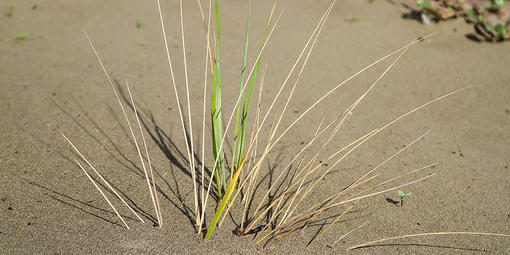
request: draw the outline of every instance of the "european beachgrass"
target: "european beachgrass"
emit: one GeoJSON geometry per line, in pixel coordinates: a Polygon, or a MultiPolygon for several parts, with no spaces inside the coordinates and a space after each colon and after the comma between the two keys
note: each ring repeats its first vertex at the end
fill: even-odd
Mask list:
{"type": "MultiPolygon", "coordinates": [[[[331,153],[331,143],[358,107],[407,50],[431,35],[427,35],[414,40],[378,59],[346,79],[332,86],[330,90],[317,99],[312,99],[304,111],[288,125],[284,126],[282,120],[286,114],[309,58],[335,3],[333,0],[318,20],[299,53],[273,98],[263,98],[264,81],[267,65],[259,69],[264,51],[285,9],[277,13],[277,0],[273,5],[269,13],[263,39],[259,42],[256,60],[249,66],[248,61],[251,8],[251,0],[248,4],[244,51],[240,73],[239,90],[232,112],[222,112],[222,81],[221,42],[220,1],[209,0],[205,6],[198,0],[197,4],[200,11],[206,37],[204,43],[204,67],[201,102],[191,102],[186,51],[186,42],[182,0],[179,1],[181,43],[183,56],[182,63],[185,80],[184,84],[177,84],[165,28],[165,21],[159,0],[157,5],[168,68],[179,114],[187,166],[191,174],[190,184],[193,188],[194,222],[197,232],[207,239],[212,237],[216,227],[221,227],[229,210],[239,210],[241,224],[232,232],[237,235],[256,234],[253,246],[263,242],[267,245],[274,245],[297,230],[302,231],[315,222],[336,210],[336,214],[326,227],[322,228],[308,244],[314,243],[356,206],[360,200],[400,189],[433,177],[435,172],[422,173],[434,167],[435,163],[431,163],[385,180],[380,180],[383,165],[407,150],[430,132],[421,134],[373,168],[366,171],[348,185],[332,191],[330,195],[321,201],[310,198],[314,190],[322,185],[323,179],[334,171],[343,160],[382,131],[410,115],[440,100],[466,89],[461,88],[437,97],[395,117],[384,124],[352,140],[331,153]],[[310,137],[293,155],[266,189],[256,195],[257,189],[264,178],[264,162],[277,150],[277,146],[287,134],[319,105],[355,77],[388,59],[392,61],[372,84],[343,111],[329,113],[335,116],[329,121],[325,116],[306,136],[310,137]],[[193,132],[192,113],[201,115],[201,132],[198,138],[193,132]],[[206,122],[209,118],[211,128],[210,139],[212,147],[212,155],[206,155],[206,122]],[[230,129],[233,133],[231,155],[225,153],[225,142],[230,129]],[[217,208],[211,220],[206,218],[207,207],[217,208]],[[218,199],[213,206],[210,201],[212,191],[216,192],[218,199]],[[270,102],[264,114],[261,109],[262,102],[270,102]],[[185,88],[185,95],[179,95],[178,87],[185,88]],[[195,138],[199,140],[201,151],[197,151],[195,138]],[[256,95],[256,103],[251,102],[252,95],[256,95]],[[253,122],[248,124],[248,115],[252,116],[253,122]],[[199,113],[191,111],[198,108],[202,109],[199,113]],[[206,175],[206,167],[213,169],[206,175]]],[[[136,153],[142,167],[157,226],[164,226],[150,155],[136,104],[127,80],[125,84],[130,100],[123,103],[101,58],[87,33],[84,34],[118,102],[135,145],[136,153]],[[136,126],[131,124],[128,117],[128,110],[132,111],[136,120],[136,126]]],[[[78,156],[104,184],[131,212],[141,222],[145,222],[139,214],[100,173],[94,166],[66,136],[62,134],[78,156]]],[[[439,232],[392,237],[352,247],[351,249],[379,242],[401,238],[431,235],[470,234],[510,237],[510,235],[472,232],[439,232]]],[[[129,229],[127,223],[83,165],[76,159],[76,163],[104,198],[123,224],[129,229]]],[[[346,236],[364,226],[366,222],[337,239],[332,246],[346,236]]]]}

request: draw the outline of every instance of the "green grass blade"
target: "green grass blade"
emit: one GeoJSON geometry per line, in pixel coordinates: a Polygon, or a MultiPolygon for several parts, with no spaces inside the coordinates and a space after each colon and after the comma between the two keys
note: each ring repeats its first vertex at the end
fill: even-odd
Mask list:
{"type": "MultiPolygon", "coordinates": [[[[239,116],[237,116],[236,121],[236,125],[235,142],[239,141],[238,142],[238,146],[236,148],[236,143],[234,143],[234,160],[232,161],[232,165],[238,167],[241,161],[244,150],[244,142],[246,125],[246,121],[248,113],[248,109],[249,105],[254,84],[255,84],[257,75],[259,69],[260,57],[256,63],[255,68],[251,77],[250,76],[250,80],[245,97],[244,101],[239,134],[237,131],[237,124],[239,116]]],[[[276,0],[267,22],[265,34],[262,42],[260,47],[259,54],[262,50],[267,40],[268,35],[270,27],[274,14],[276,4],[276,0]]],[[[245,56],[243,68],[242,73],[242,82],[244,79],[244,69],[246,65],[246,61],[247,47],[245,50],[245,56]]],[[[231,171],[231,176],[233,176],[233,167],[231,171]]],[[[247,32],[246,39],[248,39],[248,30],[247,32]]],[[[246,46],[248,46],[248,42],[246,42],[246,46]]]]}
{"type": "MultiPolygon", "coordinates": [[[[239,106],[236,111],[235,131],[234,135],[233,152],[231,164],[232,165],[231,170],[230,181],[232,180],[234,169],[238,167],[237,163],[237,155],[243,151],[237,148],[239,130],[240,110],[239,106]]],[[[241,93],[244,82],[245,71],[246,67],[248,50],[249,42],[249,33],[250,23],[251,11],[252,1],[250,0],[249,3],[247,21],[245,39],[245,49],[243,59],[243,63],[241,71],[240,88],[240,93],[241,93]]]]}
{"type": "Polygon", "coordinates": [[[216,27],[217,37],[215,57],[215,61],[213,71],[211,94],[211,111],[212,133],[212,141],[214,161],[217,162],[213,170],[216,181],[219,196],[221,196],[222,187],[226,185],[224,166],[224,157],[222,149],[220,147],[223,133],[222,126],[221,103],[221,76],[220,53],[220,23],[219,4],[218,0],[215,0],[216,27]]]}
{"type": "MultiPolygon", "coordinates": [[[[218,208],[211,224],[207,232],[206,237],[207,239],[211,236],[222,213],[233,192],[233,188],[236,183],[243,165],[249,152],[251,148],[252,143],[250,143],[250,147],[248,148],[248,152],[245,153],[243,159],[239,165],[239,167],[236,171],[224,195],[223,195],[218,208]]],[[[241,97],[238,98],[235,104],[234,109],[228,120],[226,130],[227,130],[230,125],[232,120],[235,113],[235,108],[238,107],[241,97]]],[[[283,10],[276,20],[274,25],[268,34],[267,39],[269,39],[283,13],[283,10]]],[[[265,48],[266,44],[264,44],[261,51],[259,53],[256,60],[257,61],[259,60],[264,48],[265,48]]],[[[255,64],[249,73],[248,78],[252,75],[255,68],[255,64]]],[[[225,133],[222,139],[221,138],[220,149],[226,137],[225,133]]],[[[249,80],[246,80],[245,85],[244,83],[242,93],[247,86],[249,80]]],[[[214,165],[218,164],[215,161],[214,165]]],[[[220,160],[220,157],[216,158],[220,160]]]]}

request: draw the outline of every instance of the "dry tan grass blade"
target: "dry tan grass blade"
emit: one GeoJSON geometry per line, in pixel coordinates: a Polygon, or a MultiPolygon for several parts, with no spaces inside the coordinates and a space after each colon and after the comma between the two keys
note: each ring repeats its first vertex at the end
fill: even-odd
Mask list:
{"type": "MultiPolygon", "coordinates": [[[[347,110],[351,113],[352,111],[361,101],[375,86],[396,63],[400,58],[407,50],[409,48],[405,48],[397,58],[392,63],[378,78],[362,96],[356,100],[354,104],[350,106],[347,110]]],[[[269,152],[284,135],[289,131],[292,126],[296,124],[299,119],[305,115],[302,114],[279,136],[276,140],[272,141],[271,145],[266,145],[266,150],[265,152],[257,164],[258,167],[260,167],[259,163],[263,161],[265,157],[269,152]]],[[[322,146],[324,147],[331,140],[345,120],[350,114],[346,114],[333,133],[326,143],[322,146]]],[[[309,52],[301,70],[299,74],[300,75],[309,56],[314,44],[312,44],[309,52]]],[[[303,198],[314,188],[316,184],[312,185],[302,197],[303,198]]],[[[335,165],[341,161],[340,159],[324,173],[323,176],[327,174],[335,165]]],[[[256,214],[262,205],[263,199],[257,207],[254,214],[256,214]]],[[[327,18],[330,11],[331,11],[332,6],[326,11],[325,18],[327,18]]],[[[318,102],[311,105],[311,107],[306,110],[308,111],[312,109],[318,102]]],[[[271,190],[272,186],[266,193],[267,196],[271,190]]],[[[249,229],[253,227],[253,223],[247,228],[249,229]]],[[[294,89],[297,84],[297,79],[294,85],[294,89]]],[[[323,23],[322,24],[318,33],[321,31],[323,23]]],[[[280,121],[284,111],[278,120],[280,121]]],[[[277,180],[282,176],[283,172],[277,179],[277,180]]],[[[324,95],[319,101],[325,98],[324,95]]],[[[318,34],[317,36],[313,43],[315,43],[316,38],[317,40],[318,34]]],[[[286,217],[287,213],[285,213],[284,218],[286,217]]],[[[290,99],[289,98],[286,105],[287,105],[290,99]]],[[[298,192],[294,195],[297,196],[298,192]]],[[[277,123],[277,128],[279,123],[277,123]]],[[[271,140],[273,137],[271,135],[271,140]]],[[[327,93],[331,93],[331,91],[327,93]]],[[[276,133],[276,129],[274,134],[276,133]]],[[[318,153],[316,156],[318,157],[318,153]]]]}
{"type": "Polygon", "coordinates": [[[354,246],[348,248],[348,250],[352,250],[355,249],[360,248],[378,243],[391,240],[406,238],[412,237],[425,236],[446,235],[474,235],[491,236],[506,237],[510,237],[510,234],[489,233],[477,232],[434,232],[432,233],[425,233],[413,234],[398,236],[386,238],[369,242],[354,246]]]}
{"type": "MultiPolygon", "coordinates": [[[[193,171],[194,167],[193,162],[193,155],[191,155],[189,142],[187,138],[186,130],[184,122],[184,117],[182,111],[179,97],[179,93],[178,93],[174,75],[172,62],[169,51],[168,43],[163,20],[160,2],[161,1],[157,0],[158,9],[159,13],[160,21],[165,47],[169,69],[176,99],[179,113],[183,135],[185,142],[188,159],[189,163],[190,171],[193,171]]],[[[194,183],[197,180],[193,180],[194,183]]]]}
{"type": "MultiPolygon", "coordinates": [[[[162,227],[163,223],[159,201],[157,194],[156,186],[149,154],[148,149],[143,131],[136,107],[135,103],[133,99],[132,94],[128,83],[126,80],[126,85],[130,99],[137,122],[145,150],[147,161],[147,163],[149,167],[150,177],[151,182],[152,180],[152,186],[151,197],[153,201],[154,205],[156,209],[156,213],[159,227],[162,227]]],[[[146,180],[149,187],[149,190],[151,190],[151,186],[149,180],[149,176],[147,176],[147,172],[145,171],[146,176],[146,180]]]]}
{"type": "MultiPolygon", "coordinates": [[[[110,86],[112,89],[115,95],[124,116],[128,126],[134,143],[137,150],[138,155],[147,180],[148,182],[148,176],[146,167],[135,135],[132,127],[127,116],[127,114],[118,94],[108,73],[99,55],[85,30],[84,32],[89,43],[108,81],[110,86]]],[[[158,221],[158,225],[160,222],[159,215],[152,190],[149,184],[149,191],[154,207],[158,221]]]]}
{"type": "MultiPolygon", "coordinates": [[[[250,224],[246,229],[245,231],[248,231],[252,229],[258,221],[260,221],[267,212],[281,199],[283,199],[283,195],[282,197],[281,195],[272,202],[266,209],[257,215],[253,214],[255,215],[250,219],[250,224]]],[[[363,142],[370,133],[369,133],[357,139],[346,146],[345,146],[336,152],[340,152],[345,150],[350,147],[362,142],[363,142]]],[[[309,171],[307,174],[299,179],[287,189],[285,193],[289,191],[300,182],[309,175],[313,173],[315,171],[309,171]]],[[[261,206],[260,203],[259,206],[261,206]]]]}
{"type": "MultiPolygon", "coordinates": [[[[361,185],[369,181],[378,177],[380,175],[375,175],[344,190],[319,203],[316,204],[304,212],[292,218],[294,219],[298,218],[298,219],[290,223],[285,227],[281,226],[286,223],[281,223],[274,229],[272,231],[261,238],[254,244],[254,246],[259,243],[263,240],[271,235],[275,236],[289,228],[303,221],[303,225],[299,225],[291,230],[289,231],[294,231],[301,227],[305,228],[307,223],[311,221],[321,214],[324,210],[323,211],[317,210],[310,213],[305,215],[306,212],[310,211],[325,203],[325,201],[329,200],[333,198],[341,195],[351,189],[359,185],[361,185]],[[302,215],[306,216],[301,217],[302,215]]],[[[262,229],[265,230],[266,228],[262,229]]]]}
{"type": "Polygon", "coordinates": [[[194,144],[192,123],[191,116],[191,106],[189,88],[188,74],[186,52],[186,48],[184,30],[183,11],[183,7],[182,0],[179,1],[180,17],[181,30],[182,46],[183,58],[185,78],[186,96],[187,100],[188,116],[189,143],[189,145],[191,148],[190,158],[191,170],[192,178],[194,195],[195,215],[196,216],[195,220],[198,227],[200,230],[200,226],[199,224],[200,220],[200,216],[198,200],[198,192],[196,178],[196,173],[194,155],[195,155],[194,150],[194,144]]]}
{"type": "Polygon", "coordinates": [[[87,164],[100,178],[111,191],[122,201],[124,205],[126,205],[135,216],[143,223],[144,223],[143,219],[139,216],[133,208],[126,202],[110,184],[93,166],[84,156],[71,142],[62,132],[62,135],[65,139],[77,153],[87,164]]]}
{"type": "MultiPolygon", "coordinates": [[[[208,18],[206,40],[206,52],[205,61],[204,76],[203,99],[203,105],[202,128],[202,154],[201,177],[200,205],[202,206],[202,211],[199,217],[199,220],[197,224],[198,228],[198,233],[202,233],[202,226],[204,221],[205,209],[204,202],[205,204],[205,132],[206,110],[207,89],[208,71],[208,59],[210,55],[210,30],[211,6],[212,0],[209,0],[208,18]]],[[[200,0],[198,0],[198,1],[200,5],[200,0]]]]}
{"type": "MultiPolygon", "coordinates": [[[[378,83],[385,75],[397,62],[400,58],[407,50],[407,48],[402,51],[402,52],[394,61],[378,78],[365,92],[365,93],[356,100],[354,104],[350,106],[347,110],[348,114],[345,114],[343,118],[333,132],[330,137],[315,156],[312,162],[316,160],[323,148],[327,147],[326,146],[338,131],[348,116],[350,116],[352,112],[361,101],[378,83]]],[[[302,196],[302,197],[291,212],[291,213],[296,209],[298,204],[304,199],[325,175],[329,173],[330,170],[346,156],[345,154],[343,158],[338,161],[326,171],[321,177],[317,178],[315,182],[311,185],[309,187],[306,192],[302,196]]],[[[300,193],[301,189],[301,185],[300,185],[291,202],[291,204],[296,196],[300,193]]],[[[286,211],[282,220],[283,224],[285,220],[287,215],[286,211]]],[[[372,171],[376,169],[381,165],[388,161],[391,157],[386,161],[382,163],[374,169],[372,171]]],[[[317,166],[317,168],[322,167],[322,163],[317,166]]],[[[362,177],[363,179],[366,175],[362,177]]],[[[290,206],[287,208],[290,209],[290,206]]]]}
{"type": "Polygon", "coordinates": [[[430,164],[420,168],[414,170],[401,175],[395,177],[368,188],[365,189],[351,196],[354,197],[359,196],[359,195],[364,193],[370,190],[372,190],[376,188],[385,184],[401,178],[409,175],[416,172],[432,167],[436,165],[436,163],[431,163],[433,164],[430,164]]]}
{"type": "MultiPolygon", "coordinates": [[[[354,204],[350,206],[343,212],[333,221],[329,224],[327,228],[322,231],[318,234],[316,236],[309,244],[310,245],[312,244],[320,238],[325,232],[342,218],[351,210],[354,205],[354,204]]],[[[358,201],[354,202],[357,203],[358,201]]]]}
{"type": "Polygon", "coordinates": [[[75,159],[75,161],[92,183],[95,187],[101,194],[103,197],[114,211],[115,213],[120,219],[126,227],[127,229],[131,229],[130,228],[125,221],[122,216],[121,216],[113,205],[103,192],[95,182],[92,178],[85,170],[81,164],[75,159]]]}
{"type": "MultiPolygon", "coordinates": [[[[425,180],[435,175],[437,173],[433,173],[421,178],[401,185],[366,195],[345,200],[325,207],[317,210],[310,213],[305,214],[299,219],[288,225],[286,228],[307,219],[307,218],[317,214],[343,204],[352,202],[366,198],[384,193],[417,183],[418,182],[425,180]]],[[[279,229],[275,229],[270,233],[266,235],[253,244],[252,247],[255,246],[270,235],[271,234],[277,231],[279,229]]]]}
{"type": "Polygon", "coordinates": [[[368,223],[366,222],[364,223],[359,226],[355,228],[343,235],[330,245],[328,246],[332,247],[339,241],[346,237],[357,230],[361,228],[368,223]]]}

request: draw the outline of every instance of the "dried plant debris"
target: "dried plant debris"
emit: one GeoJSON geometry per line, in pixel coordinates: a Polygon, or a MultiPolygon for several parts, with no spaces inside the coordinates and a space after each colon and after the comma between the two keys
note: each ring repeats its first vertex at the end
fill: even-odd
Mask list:
{"type": "Polygon", "coordinates": [[[460,17],[464,17],[466,21],[474,24],[477,33],[484,37],[488,41],[497,41],[510,40],[510,36],[508,32],[510,28],[510,3],[506,0],[416,0],[416,5],[421,14],[421,18],[424,24],[430,23],[429,19],[437,22],[440,21],[460,17]]]}

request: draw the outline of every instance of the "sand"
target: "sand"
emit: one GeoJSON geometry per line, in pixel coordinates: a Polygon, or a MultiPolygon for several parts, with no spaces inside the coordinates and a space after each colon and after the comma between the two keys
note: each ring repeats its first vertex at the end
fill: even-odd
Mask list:
{"type": "MultiPolygon", "coordinates": [[[[0,176],[0,244],[3,254],[87,254],[91,253],[132,254],[253,254],[447,254],[510,253],[510,238],[470,236],[425,237],[397,240],[347,252],[347,247],[372,240],[406,234],[445,231],[466,231],[510,233],[510,72],[510,43],[477,42],[466,38],[474,29],[460,19],[427,26],[403,17],[407,11],[399,1],[339,1],[334,8],[308,63],[282,125],[286,127],[316,99],[340,82],[370,63],[422,35],[439,32],[409,50],[356,110],[326,151],[326,155],[372,129],[380,126],[419,105],[456,89],[468,86],[472,87],[432,105],[391,126],[355,151],[326,178],[305,205],[334,193],[428,130],[427,136],[380,169],[383,180],[436,161],[436,167],[422,174],[438,173],[433,177],[403,190],[412,194],[402,207],[389,203],[388,199],[398,200],[395,191],[363,200],[314,244],[306,246],[325,222],[317,221],[304,231],[293,234],[276,245],[251,247],[253,236],[238,237],[232,234],[240,219],[240,209],[235,209],[210,240],[203,240],[194,227],[192,184],[183,160],[184,142],[166,59],[155,1],[40,1],[37,10],[32,9],[33,1],[1,1],[1,9],[15,3],[14,15],[0,19],[0,176]],[[132,86],[136,102],[153,137],[148,140],[153,163],[158,175],[164,228],[153,227],[154,213],[132,141],[113,94],[83,34],[83,29],[88,32],[112,77],[122,87],[127,79],[132,86]],[[146,220],[145,224],[138,222],[117,200],[113,201],[132,229],[126,230],[105,201],[73,162],[75,155],[60,133],[65,133],[111,183],[129,198],[146,220]],[[25,31],[36,38],[19,42],[3,40],[25,31]],[[365,222],[368,224],[331,247],[327,247],[343,234],[365,222]],[[358,13],[361,18],[352,22],[347,20],[358,13]],[[141,30],[136,27],[137,21],[144,22],[141,30]]],[[[281,1],[277,10],[287,7],[264,54],[262,64],[268,64],[263,103],[265,110],[330,1],[281,1]]],[[[364,73],[333,94],[288,134],[269,158],[262,171],[275,177],[292,157],[301,142],[309,140],[322,116],[330,121],[370,86],[391,62],[393,58],[364,73]]],[[[242,1],[222,1],[223,92],[225,112],[230,114],[238,90],[247,4],[242,1]]],[[[189,65],[192,102],[197,103],[192,110],[195,135],[200,133],[204,51],[204,30],[196,1],[185,1],[186,48],[189,65]]],[[[162,5],[178,84],[184,96],[184,83],[177,1],[164,1],[162,5]]],[[[253,8],[250,58],[248,62],[252,66],[272,2],[256,1],[253,8]]],[[[208,209],[207,221],[212,220],[213,200],[208,209]]],[[[266,188],[269,177],[260,186],[266,188]]],[[[341,207],[330,215],[341,213],[341,207]]],[[[210,151],[209,138],[205,148],[210,151]]]]}

